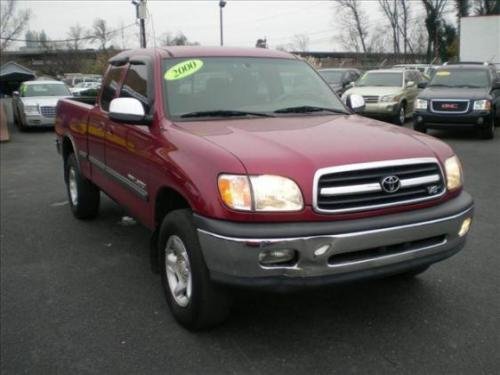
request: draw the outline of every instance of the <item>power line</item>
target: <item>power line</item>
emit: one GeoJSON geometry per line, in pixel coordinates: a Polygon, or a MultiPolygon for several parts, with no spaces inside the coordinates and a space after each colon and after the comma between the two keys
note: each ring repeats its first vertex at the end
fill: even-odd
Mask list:
{"type": "MultiPolygon", "coordinates": [[[[52,39],[45,41],[48,43],[62,43],[78,41],[91,39],[95,39],[95,35],[88,35],[80,38],[69,38],[67,39],[53,40],[52,39]]],[[[46,42],[44,41],[30,39],[8,38],[4,37],[0,37],[0,39],[4,40],[8,40],[18,42],[22,42],[41,43],[46,42]]],[[[132,23],[123,27],[113,30],[110,31],[105,33],[106,37],[113,34],[119,32],[136,25],[136,23],[132,23]]]]}

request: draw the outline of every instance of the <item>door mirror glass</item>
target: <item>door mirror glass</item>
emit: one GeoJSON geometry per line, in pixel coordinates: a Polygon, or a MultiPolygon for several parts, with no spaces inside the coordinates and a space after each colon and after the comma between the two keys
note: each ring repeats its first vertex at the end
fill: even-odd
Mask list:
{"type": "Polygon", "coordinates": [[[347,96],[346,100],[346,104],[354,113],[358,113],[362,112],[365,108],[365,103],[364,98],[360,95],[355,94],[351,94],[347,96]]]}
{"type": "Polygon", "coordinates": [[[134,98],[116,98],[111,101],[109,111],[109,118],[114,121],[135,124],[146,124],[147,122],[146,115],[142,103],[138,100],[134,98]]]}

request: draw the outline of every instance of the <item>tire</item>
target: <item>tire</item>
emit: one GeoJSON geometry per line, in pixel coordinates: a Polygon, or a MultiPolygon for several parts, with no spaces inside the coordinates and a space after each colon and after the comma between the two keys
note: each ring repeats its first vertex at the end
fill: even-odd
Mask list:
{"type": "Polygon", "coordinates": [[[98,215],[100,200],[100,192],[96,185],[82,175],[79,170],[75,155],[73,153],[69,155],[65,164],[65,179],[69,203],[73,214],[76,218],[84,220],[94,218],[98,215]]]}
{"type": "Polygon", "coordinates": [[[427,133],[427,129],[425,125],[426,124],[421,123],[417,123],[415,120],[413,124],[413,129],[416,131],[423,133],[427,133]]]}
{"type": "Polygon", "coordinates": [[[419,266],[408,270],[402,273],[395,275],[395,277],[402,278],[413,278],[428,270],[430,267],[430,265],[425,265],[423,266],[419,266]]]}
{"type": "Polygon", "coordinates": [[[181,209],[170,212],[163,220],[159,233],[158,245],[159,253],[161,280],[167,302],[174,317],[181,325],[190,330],[200,330],[215,326],[223,322],[229,316],[229,298],[225,292],[212,283],[209,277],[209,272],[205,263],[192,217],[192,212],[188,209],[181,209]]]}
{"type": "Polygon", "coordinates": [[[398,107],[397,113],[395,116],[393,120],[393,123],[397,125],[402,126],[405,124],[406,116],[406,105],[407,104],[403,103],[398,107]]]}
{"type": "Polygon", "coordinates": [[[489,123],[485,124],[483,127],[479,128],[479,135],[481,139],[485,139],[489,140],[494,138],[495,128],[496,127],[495,122],[495,117],[496,116],[492,115],[489,123]]]}

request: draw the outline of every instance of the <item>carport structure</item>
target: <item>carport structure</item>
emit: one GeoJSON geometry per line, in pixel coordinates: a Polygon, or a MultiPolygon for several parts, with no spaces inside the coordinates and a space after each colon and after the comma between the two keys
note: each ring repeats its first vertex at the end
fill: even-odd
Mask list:
{"type": "Polygon", "coordinates": [[[6,63],[0,67],[0,95],[3,96],[7,95],[11,95],[13,91],[17,90],[22,82],[31,80],[35,79],[35,73],[29,69],[23,66],[12,61],[6,63]]]}

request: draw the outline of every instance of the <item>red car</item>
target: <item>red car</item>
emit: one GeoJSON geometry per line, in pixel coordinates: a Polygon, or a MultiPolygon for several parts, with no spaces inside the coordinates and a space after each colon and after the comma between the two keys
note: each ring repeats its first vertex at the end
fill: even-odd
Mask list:
{"type": "Polygon", "coordinates": [[[191,330],[218,324],[228,315],[229,301],[226,286],[279,289],[324,285],[339,282],[398,274],[414,275],[425,270],[433,263],[453,255],[463,247],[473,214],[473,200],[462,188],[462,172],[459,160],[448,145],[430,136],[358,116],[354,112],[363,108],[363,99],[352,94],[344,104],[315,70],[302,60],[287,53],[263,49],[171,47],[163,49],[147,49],[123,52],[111,59],[96,104],[77,98],[60,100],[57,108],[56,129],[71,209],[78,219],[90,219],[98,214],[100,191],[108,195],[152,231],[163,285],[168,303],[176,319],[191,330]]]}

